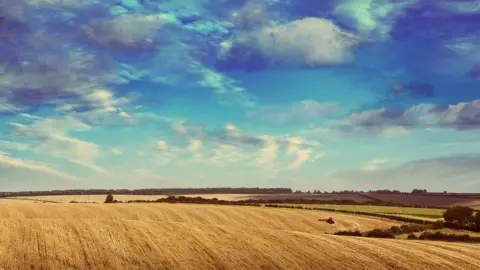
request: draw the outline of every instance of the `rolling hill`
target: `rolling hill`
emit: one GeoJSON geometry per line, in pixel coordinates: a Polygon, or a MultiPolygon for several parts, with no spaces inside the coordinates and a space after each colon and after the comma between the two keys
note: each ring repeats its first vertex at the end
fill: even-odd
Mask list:
{"type": "Polygon", "coordinates": [[[187,269],[418,269],[478,269],[480,265],[480,245],[418,241],[391,240],[332,236],[323,233],[343,229],[355,229],[366,230],[376,227],[387,227],[392,225],[392,221],[339,214],[334,214],[337,224],[333,226],[317,220],[333,214],[326,212],[227,206],[166,204],[58,204],[10,203],[0,204],[0,242],[0,265],[8,269],[187,269]]]}

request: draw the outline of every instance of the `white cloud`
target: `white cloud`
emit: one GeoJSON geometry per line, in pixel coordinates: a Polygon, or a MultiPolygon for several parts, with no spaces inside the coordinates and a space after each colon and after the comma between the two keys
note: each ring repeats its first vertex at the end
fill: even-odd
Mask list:
{"type": "Polygon", "coordinates": [[[30,125],[24,125],[16,123],[11,123],[14,134],[28,139],[33,140],[29,149],[31,151],[67,160],[72,163],[80,165],[101,173],[107,173],[109,171],[95,164],[93,160],[100,156],[100,149],[98,145],[93,143],[69,137],[67,132],[74,131],[85,131],[90,129],[91,127],[71,117],[67,117],[62,119],[47,118],[39,120],[30,125]]]}
{"type": "Polygon", "coordinates": [[[236,146],[225,144],[218,144],[213,150],[211,156],[208,160],[208,161],[213,163],[217,165],[224,165],[228,163],[233,163],[245,160],[249,158],[250,154],[245,151],[242,149],[236,146]]]}
{"type": "Polygon", "coordinates": [[[376,158],[372,160],[371,159],[370,163],[375,164],[383,164],[388,162],[388,159],[380,158],[376,158]]]}
{"type": "Polygon", "coordinates": [[[368,163],[360,168],[361,171],[370,172],[376,171],[379,170],[381,165],[387,163],[388,161],[388,159],[382,158],[377,158],[370,160],[368,163]]]}
{"type": "Polygon", "coordinates": [[[438,0],[438,5],[448,12],[454,12],[466,14],[477,14],[480,10],[480,3],[478,0],[468,1],[462,1],[442,0],[438,0]]]}
{"type": "Polygon", "coordinates": [[[378,132],[378,136],[380,137],[387,138],[395,137],[404,135],[408,133],[407,129],[401,126],[390,126],[392,127],[387,127],[383,128],[378,132]]]}
{"type": "Polygon", "coordinates": [[[155,143],[155,147],[158,149],[164,149],[162,150],[168,149],[168,145],[167,142],[164,141],[164,140],[160,140],[155,143]]]}
{"type": "Polygon", "coordinates": [[[158,30],[166,23],[162,15],[146,15],[135,13],[137,14],[127,14],[116,17],[111,20],[92,20],[87,25],[83,26],[82,31],[86,38],[97,45],[111,49],[130,50],[153,48],[155,44],[155,39],[158,34],[158,30]]]}
{"type": "Polygon", "coordinates": [[[231,123],[227,123],[221,129],[215,130],[209,130],[202,127],[183,122],[171,125],[172,131],[177,135],[166,135],[172,139],[167,142],[163,140],[155,143],[155,148],[163,149],[163,151],[156,153],[154,159],[157,163],[166,164],[184,164],[190,162],[203,163],[213,165],[225,165],[231,163],[244,162],[243,164],[249,166],[260,167],[266,170],[270,170],[282,168],[283,156],[290,155],[296,157],[291,168],[298,168],[306,161],[314,161],[324,156],[324,153],[317,153],[314,148],[320,146],[319,142],[306,140],[298,136],[276,136],[246,132],[240,129],[231,123]]]}
{"type": "Polygon", "coordinates": [[[300,167],[303,163],[309,160],[311,155],[313,152],[311,148],[301,148],[301,146],[304,142],[303,138],[297,137],[293,137],[288,139],[289,144],[288,145],[287,150],[287,154],[289,155],[293,155],[295,156],[295,160],[287,167],[290,169],[296,169],[300,167]]]}
{"type": "Polygon", "coordinates": [[[130,100],[125,97],[115,97],[113,93],[109,90],[100,88],[85,93],[77,100],[69,102],[62,101],[57,103],[56,110],[67,113],[72,117],[94,124],[112,125],[119,124],[134,124],[139,122],[140,118],[138,117],[134,117],[122,109],[128,106],[130,100]]]}
{"type": "Polygon", "coordinates": [[[398,166],[383,169],[379,168],[372,170],[363,171],[355,170],[341,171],[328,177],[325,182],[329,189],[356,189],[360,190],[395,189],[406,191],[410,191],[415,188],[420,188],[431,187],[433,192],[446,190],[450,192],[480,192],[480,173],[478,166],[480,159],[479,155],[454,155],[452,156],[418,160],[408,162],[398,166]]]}
{"type": "Polygon", "coordinates": [[[387,38],[390,31],[396,20],[396,18],[402,14],[405,8],[417,2],[418,0],[397,1],[393,2],[389,0],[348,0],[340,2],[334,10],[333,15],[343,22],[349,24],[357,29],[361,34],[372,35],[381,39],[387,38]]]}
{"type": "Polygon", "coordinates": [[[312,149],[297,149],[289,151],[290,154],[295,154],[296,158],[288,167],[290,169],[297,169],[305,162],[309,160],[310,156],[312,153],[312,149]]]}
{"type": "Polygon", "coordinates": [[[24,113],[20,113],[19,115],[27,119],[31,119],[38,120],[43,118],[36,116],[24,113]]]}
{"type": "Polygon", "coordinates": [[[241,8],[240,10],[231,14],[231,18],[232,24],[239,28],[243,29],[248,30],[254,29],[268,24],[269,20],[269,15],[266,8],[265,4],[258,3],[251,1],[247,1],[241,8]]]}
{"type": "Polygon", "coordinates": [[[117,148],[113,148],[111,151],[112,155],[119,156],[117,155],[122,155],[123,153],[123,151],[121,149],[117,148]]]}
{"type": "Polygon", "coordinates": [[[262,165],[271,165],[276,160],[279,150],[279,146],[275,139],[271,137],[265,136],[266,143],[264,147],[258,150],[258,155],[257,162],[262,165]]]}
{"type": "Polygon", "coordinates": [[[192,139],[191,138],[190,143],[188,147],[188,150],[192,152],[192,153],[196,152],[201,148],[203,143],[202,142],[202,141],[196,139],[192,139]]]}
{"type": "Polygon", "coordinates": [[[371,171],[377,171],[378,169],[378,167],[374,165],[366,165],[362,167],[361,170],[364,171],[368,172],[371,171]]]}
{"type": "Polygon", "coordinates": [[[368,110],[350,115],[345,120],[352,129],[358,128],[366,131],[373,132],[382,137],[389,137],[408,133],[406,127],[423,126],[432,126],[460,130],[470,130],[480,128],[480,99],[467,102],[462,102],[455,104],[444,104],[440,105],[430,104],[418,104],[406,110],[395,108],[384,108],[373,110],[368,110]]]}
{"type": "Polygon", "coordinates": [[[251,107],[255,106],[257,101],[255,96],[249,93],[242,87],[238,86],[239,82],[223,74],[210,69],[206,68],[199,64],[196,64],[197,68],[196,69],[198,73],[202,76],[202,78],[199,83],[200,86],[214,89],[217,99],[220,104],[227,105],[239,105],[245,107],[251,107]]]}
{"type": "Polygon", "coordinates": [[[461,102],[457,104],[447,106],[438,110],[437,109],[438,124],[443,127],[452,127],[458,129],[473,129],[480,128],[480,99],[469,102],[461,102]]]}
{"type": "Polygon", "coordinates": [[[40,172],[46,173],[55,176],[71,180],[78,180],[78,178],[76,177],[60,171],[58,171],[44,164],[33,162],[35,161],[18,159],[9,156],[6,152],[0,152],[0,166],[5,166],[24,169],[40,172]]]}
{"type": "Polygon", "coordinates": [[[122,110],[119,114],[120,117],[125,118],[130,118],[131,116],[127,113],[123,111],[122,110]]]}
{"type": "Polygon", "coordinates": [[[0,98],[0,114],[3,113],[9,113],[9,114],[13,113],[17,113],[22,111],[23,109],[20,107],[16,105],[10,103],[8,99],[4,98],[0,98]]]}
{"type": "Polygon", "coordinates": [[[246,64],[248,59],[238,59],[242,57],[259,58],[255,61],[260,61],[259,56],[254,54],[254,52],[264,58],[267,64],[272,64],[286,66],[305,66],[336,65],[344,63],[351,58],[349,50],[360,42],[360,38],[344,31],[335,25],[330,20],[319,18],[306,18],[281,25],[269,25],[249,31],[238,33],[233,40],[226,41],[220,49],[217,57],[222,61],[230,61],[237,63],[239,68],[247,68],[246,64]],[[233,53],[243,49],[242,54],[237,55],[233,53]]]}
{"type": "Polygon", "coordinates": [[[23,143],[12,142],[10,141],[0,140],[0,148],[9,149],[20,151],[26,151],[30,149],[30,145],[23,143]]]}

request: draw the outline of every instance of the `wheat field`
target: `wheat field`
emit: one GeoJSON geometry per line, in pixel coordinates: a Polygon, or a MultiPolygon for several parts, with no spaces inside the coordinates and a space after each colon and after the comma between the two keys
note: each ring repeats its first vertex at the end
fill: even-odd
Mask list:
{"type": "Polygon", "coordinates": [[[480,269],[480,245],[418,241],[372,239],[327,235],[323,233],[343,229],[355,229],[366,230],[377,227],[388,227],[395,223],[386,220],[313,211],[230,206],[162,204],[30,204],[12,202],[0,204],[0,264],[3,269],[480,269]],[[333,226],[317,220],[332,215],[338,223],[333,226]]]}

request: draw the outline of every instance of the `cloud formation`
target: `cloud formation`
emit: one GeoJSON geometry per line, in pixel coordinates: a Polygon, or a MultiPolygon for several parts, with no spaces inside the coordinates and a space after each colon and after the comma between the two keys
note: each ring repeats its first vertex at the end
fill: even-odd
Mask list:
{"type": "Polygon", "coordinates": [[[389,168],[360,171],[357,170],[337,172],[328,176],[329,181],[326,181],[332,189],[337,189],[341,186],[347,186],[353,189],[360,190],[392,189],[396,189],[409,192],[415,188],[428,188],[428,191],[434,191],[441,192],[445,190],[452,192],[479,192],[480,182],[477,180],[480,176],[480,172],[478,166],[480,159],[479,155],[465,154],[418,160],[411,161],[397,166],[390,166],[389,168]],[[455,181],[455,185],[452,185],[452,181],[455,181]]]}
{"type": "Polygon", "coordinates": [[[106,49],[126,51],[127,52],[140,52],[152,49],[157,45],[156,39],[158,34],[158,30],[166,23],[162,15],[125,14],[114,18],[115,19],[93,19],[86,25],[82,27],[82,32],[89,41],[97,45],[106,49]]]}
{"type": "Polygon", "coordinates": [[[228,124],[220,129],[207,129],[201,126],[194,125],[180,122],[173,125],[172,130],[174,134],[169,141],[163,140],[155,142],[155,148],[161,151],[158,154],[156,160],[163,164],[168,164],[172,162],[181,160],[180,158],[189,157],[190,162],[196,162],[223,165],[230,163],[234,163],[244,161],[248,164],[266,169],[297,169],[304,163],[308,161],[314,161],[324,156],[324,153],[317,152],[321,144],[315,141],[310,141],[298,136],[275,136],[250,133],[242,131],[232,124],[228,124]],[[290,163],[282,166],[281,163],[290,158],[290,163]],[[177,138],[183,138],[181,141],[177,138]]]}
{"type": "Polygon", "coordinates": [[[231,69],[258,70],[262,69],[268,66],[296,67],[305,66],[339,65],[347,61],[351,58],[350,50],[360,42],[360,38],[339,28],[331,21],[321,18],[304,18],[284,24],[267,24],[254,28],[240,31],[233,39],[227,40],[221,43],[217,54],[218,64],[219,68],[231,69]]]}
{"type": "MultiPolygon", "coordinates": [[[[0,5],[0,152],[1,175],[8,176],[2,185],[35,188],[72,188],[70,184],[60,184],[70,175],[83,177],[78,186],[97,187],[128,186],[263,185],[310,189],[319,183],[318,175],[324,175],[320,188],[338,184],[338,190],[371,184],[373,189],[378,189],[383,178],[411,177],[400,170],[422,171],[431,164],[447,167],[458,161],[463,164],[468,163],[461,153],[478,152],[479,105],[477,87],[480,39],[476,23],[478,8],[472,1],[396,1],[392,0],[258,1],[230,0],[185,1],[124,1],[113,3],[89,0],[2,0],[0,5]],[[411,165],[395,167],[399,161],[414,160],[420,156],[434,157],[452,153],[448,161],[433,158],[428,162],[413,161],[411,165]],[[347,167],[352,169],[343,176],[353,181],[336,181],[334,170],[341,174],[347,167]],[[388,162],[380,158],[369,160],[373,157],[396,157],[388,162]]],[[[455,172],[474,170],[472,166],[455,165],[455,172]]],[[[468,182],[468,176],[456,177],[452,169],[451,179],[468,182]]]]}
{"type": "Polygon", "coordinates": [[[80,165],[100,173],[107,173],[109,171],[94,163],[95,159],[100,156],[100,149],[98,145],[93,143],[73,138],[68,136],[68,132],[75,131],[79,132],[84,131],[88,131],[91,127],[70,117],[60,119],[49,118],[38,120],[33,123],[28,125],[17,123],[11,123],[13,135],[31,140],[31,147],[24,150],[29,150],[38,153],[51,156],[57,158],[64,159],[74,164],[80,165]]]}
{"type": "Polygon", "coordinates": [[[247,111],[246,118],[250,121],[255,121],[274,126],[284,126],[308,124],[313,122],[317,122],[322,119],[338,115],[341,110],[339,104],[326,102],[324,103],[311,100],[305,100],[289,105],[275,105],[263,106],[256,110],[247,111]]]}
{"type": "Polygon", "coordinates": [[[74,176],[68,174],[54,169],[44,164],[39,163],[29,160],[16,159],[8,155],[8,153],[2,152],[0,150],[0,167],[9,167],[34,171],[49,174],[58,177],[70,180],[78,180],[78,178],[74,176]]]}
{"type": "Polygon", "coordinates": [[[403,110],[399,108],[384,108],[369,110],[357,113],[354,113],[345,119],[348,128],[359,128],[366,131],[371,132],[377,135],[388,134],[391,132],[392,128],[400,132],[403,132],[404,127],[415,124],[416,119],[411,117],[403,110]]]}
{"type": "Polygon", "coordinates": [[[384,132],[386,128],[389,129],[393,128],[400,129],[404,134],[404,128],[420,126],[425,127],[435,127],[459,130],[470,130],[480,128],[480,100],[476,100],[469,102],[462,102],[450,105],[430,104],[419,104],[411,107],[405,110],[400,108],[385,108],[370,110],[354,113],[344,119],[347,125],[342,127],[345,131],[352,132],[357,128],[377,134],[384,132]]]}
{"type": "Polygon", "coordinates": [[[379,0],[347,0],[339,3],[334,9],[333,14],[338,20],[351,26],[361,33],[381,40],[388,38],[390,32],[396,21],[397,17],[403,14],[403,10],[407,7],[417,2],[417,0],[401,1],[379,0]]]}

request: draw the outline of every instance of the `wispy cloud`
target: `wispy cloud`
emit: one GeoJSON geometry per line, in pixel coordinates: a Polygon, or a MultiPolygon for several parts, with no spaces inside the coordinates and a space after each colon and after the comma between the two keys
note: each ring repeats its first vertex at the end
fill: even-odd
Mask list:
{"type": "Polygon", "coordinates": [[[14,135],[28,139],[32,141],[31,147],[24,149],[51,156],[64,159],[76,164],[83,166],[100,173],[109,173],[107,170],[95,164],[94,161],[100,154],[99,145],[67,136],[69,131],[85,131],[90,129],[91,127],[73,118],[68,117],[62,119],[44,118],[30,125],[25,125],[17,123],[11,123],[14,135]]]}
{"type": "Polygon", "coordinates": [[[0,152],[0,166],[4,166],[30,170],[49,174],[55,176],[70,180],[79,180],[79,178],[60,171],[54,169],[44,164],[35,162],[30,160],[17,159],[10,156],[4,152],[0,152]]]}
{"type": "Polygon", "coordinates": [[[308,124],[318,122],[323,119],[335,116],[338,116],[341,110],[340,105],[333,103],[326,102],[324,103],[313,100],[302,100],[304,101],[297,102],[290,105],[271,105],[263,106],[255,110],[246,111],[246,117],[249,121],[253,121],[274,126],[284,126],[308,124]]]}

